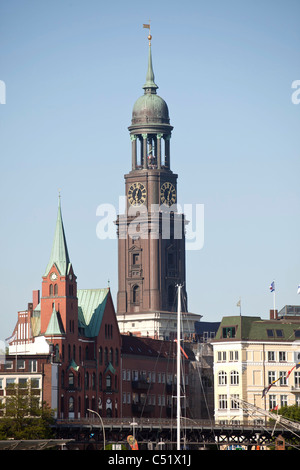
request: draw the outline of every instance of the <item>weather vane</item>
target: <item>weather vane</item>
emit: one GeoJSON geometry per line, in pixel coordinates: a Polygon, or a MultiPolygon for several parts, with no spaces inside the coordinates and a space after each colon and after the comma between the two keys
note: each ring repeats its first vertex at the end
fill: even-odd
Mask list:
{"type": "Polygon", "coordinates": [[[150,33],[150,21],[149,19],[149,24],[143,24],[143,28],[145,28],[149,29],[149,36],[148,34],[149,45],[151,45],[151,41],[152,37],[150,33]]]}

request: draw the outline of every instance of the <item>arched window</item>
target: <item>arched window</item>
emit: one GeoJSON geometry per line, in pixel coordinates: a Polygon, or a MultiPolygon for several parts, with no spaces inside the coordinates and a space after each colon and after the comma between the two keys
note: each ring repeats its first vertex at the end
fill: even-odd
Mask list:
{"type": "Polygon", "coordinates": [[[99,390],[102,390],[102,373],[100,373],[99,376],[99,390]]]}
{"type": "Polygon", "coordinates": [[[239,375],[238,371],[231,371],[230,376],[230,384],[233,385],[239,385],[239,375]]]}
{"type": "Polygon", "coordinates": [[[108,351],[107,346],[104,351],[104,364],[107,365],[108,363],[108,351]]]}
{"type": "Polygon", "coordinates": [[[218,374],[218,385],[227,385],[227,373],[224,371],[220,371],[218,374]]]}
{"type": "Polygon", "coordinates": [[[53,294],[53,286],[54,285],[50,284],[49,289],[49,296],[52,296],[53,294]]]}
{"type": "Polygon", "coordinates": [[[139,304],[140,300],[140,289],[138,285],[135,285],[133,288],[132,295],[132,299],[134,304],[139,304]]]}
{"type": "Polygon", "coordinates": [[[103,350],[101,346],[99,349],[99,364],[102,365],[103,361],[103,350]]]}
{"type": "Polygon", "coordinates": [[[58,295],[58,286],[56,283],[54,286],[54,295],[58,295]]]}

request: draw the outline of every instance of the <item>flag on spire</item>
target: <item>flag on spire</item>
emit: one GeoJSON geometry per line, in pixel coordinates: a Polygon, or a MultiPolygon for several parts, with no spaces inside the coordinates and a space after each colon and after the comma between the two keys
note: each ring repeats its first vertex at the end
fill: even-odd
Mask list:
{"type": "Polygon", "coordinates": [[[275,290],[275,282],[273,281],[270,286],[270,292],[274,292],[275,290]]]}

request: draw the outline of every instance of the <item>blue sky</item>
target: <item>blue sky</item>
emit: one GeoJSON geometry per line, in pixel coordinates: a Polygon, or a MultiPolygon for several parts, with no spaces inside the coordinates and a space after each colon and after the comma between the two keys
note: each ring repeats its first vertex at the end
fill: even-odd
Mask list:
{"type": "Polygon", "coordinates": [[[297,286],[300,281],[299,237],[300,230],[299,215],[300,188],[299,129],[300,106],[292,103],[292,82],[300,79],[299,51],[300,35],[299,23],[300,5],[298,0],[272,0],[152,1],[149,5],[136,1],[55,0],[49,1],[2,1],[0,7],[0,79],[6,83],[6,105],[0,105],[0,187],[1,207],[0,338],[11,335],[19,311],[27,307],[33,289],[41,288],[41,279],[50,256],[57,211],[58,189],[61,189],[63,217],[70,255],[80,288],[106,287],[108,278],[115,300],[117,291],[117,240],[98,240],[96,208],[103,203],[118,205],[119,196],[124,194],[124,176],[131,168],[131,145],[128,132],[133,104],[141,94],[146,75],[148,44],[142,24],[151,19],[153,65],[159,94],[168,103],[173,131],[171,146],[172,170],[178,174],[178,199],[183,204],[205,204],[205,236],[203,250],[187,252],[187,287],[190,312],[202,314],[205,321],[219,321],[225,315],[238,314],[237,301],[242,298],[242,314],[268,316],[274,302],[268,288],[272,280],[276,280],[276,307],[298,304],[297,286]]]}

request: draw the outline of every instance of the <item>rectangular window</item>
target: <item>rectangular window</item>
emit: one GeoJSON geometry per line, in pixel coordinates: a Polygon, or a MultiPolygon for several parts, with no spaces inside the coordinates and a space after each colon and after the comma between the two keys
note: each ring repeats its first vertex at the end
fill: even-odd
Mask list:
{"type": "Polygon", "coordinates": [[[268,361],[271,362],[275,361],[275,352],[273,351],[268,351],[268,361]]]}
{"type": "Polygon", "coordinates": [[[268,385],[272,385],[271,384],[276,378],[276,376],[275,371],[269,371],[268,374],[268,385]]]}
{"type": "Polygon", "coordinates": [[[287,384],[287,380],[286,375],[287,375],[286,371],[280,371],[279,373],[280,381],[279,379],[280,386],[286,386],[287,384]]]}
{"type": "Polygon", "coordinates": [[[19,387],[22,388],[26,388],[27,386],[27,379],[25,378],[19,378],[18,383],[19,383],[19,387]]]}
{"type": "Polygon", "coordinates": [[[219,395],[219,409],[227,409],[227,395],[219,395]]]}
{"type": "Polygon", "coordinates": [[[273,338],[274,336],[274,330],[270,329],[267,329],[267,335],[269,338],[273,338]]]}
{"type": "Polygon", "coordinates": [[[281,395],[280,398],[280,406],[283,407],[288,405],[288,399],[287,395],[281,395]]]}
{"type": "Polygon", "coordinates": [[[294,375],[294,382],[295,388],[300,388],[300,372],[295,372],[294,375]]]}
{"type": "Polygon", "coordinates": [[[223,328],[222,337],[225,338],[235,338],[236,332],[236,328],[234,327],[225,327],[223,328]]]}
{"type": "Polygon", "coordinates": [[[287,358],[286,357],[286,352],[283,351],[279,351],[279,361],[282,362],[286,362],[287,358]]]}
{"type": "Polygon", "coordinates": [[[234,400],[235,398],[238,399],[239,397],[239,395],[237,394],[233,394],[235,395],[231,395],[231,409],[239,409],[239,403],[234,400]]]}
{"type": "Polygon", "coordinates": [[[276,406],[276,395],[274,395],[270,394],[269,397],[269,409],[271,410],[275,408],[276,406]]]}

